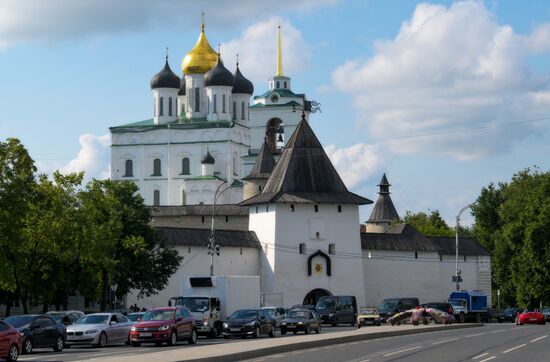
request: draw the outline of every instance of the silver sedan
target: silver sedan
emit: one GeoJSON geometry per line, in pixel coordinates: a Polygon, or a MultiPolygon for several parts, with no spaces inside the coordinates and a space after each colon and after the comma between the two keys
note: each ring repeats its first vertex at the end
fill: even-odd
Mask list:
{"type": "Polygon", "coordinates": [[[98,347],[104,347],[111,344],[124,343],[128,344],[130,329],[133,323],[120,313],[95,313],[84,316],[73,325],[67,327],[67,345],[88,344],[94,345],[98,347]]]}

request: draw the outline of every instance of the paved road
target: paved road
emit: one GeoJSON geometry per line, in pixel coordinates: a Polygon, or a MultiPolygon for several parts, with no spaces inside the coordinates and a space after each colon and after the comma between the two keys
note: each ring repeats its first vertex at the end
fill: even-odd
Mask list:
{"type": "MultiPolygon", "coordinates": [[[[162,347],[157,347],[151,344],[145,344],[138,348],[124,345],[110,346],[102,349],[89,346],[74,346],[59,353],[53,352],[52,349],[36,349],[29,355],[24,355],[20,357],[19,361],[31,361],[35,362],[48,361],[99,361],[108,356],[124,356],[141,355],[155,352],[159,352],[165,349],[182,348],[182,349],[195,347],[181,341],[174,347],[167,347],[165,343],[162,347]]],[[[213,345],[213,346],[227,343],[242,342],[240,338],[236,339],[226,340],[222,338],[214,339],[210,339],[201,337],[195,346],[213,345]]],[[[349,330],[355,330],[356,327],[346,327],[342,326],[338,327],[323,326],[322,334],[338,332],[349,330]]],[[[294,338],[293,334],[281,336],[278,332],[276,338],[294,338]]],[[[248,343],[254,343],[251,338],[248,343]]],[[[263,335],[262,338],[270,338],[263,335]]]]}
{"type": "Polygon", "coordinates": [[[274,361],[281,362],[292,361],[309,362],[362,362],[395,361],[418,362],[455,362],[459,361],[482,362],[514,361],[537,362],[545,362],[550,361],[550,326],[516,326],[512,324],[489,324],[480,328],[425,333],[419,334],[348,343],[285,353],[251,360],[248,362],[269,362],[274,361]]]}

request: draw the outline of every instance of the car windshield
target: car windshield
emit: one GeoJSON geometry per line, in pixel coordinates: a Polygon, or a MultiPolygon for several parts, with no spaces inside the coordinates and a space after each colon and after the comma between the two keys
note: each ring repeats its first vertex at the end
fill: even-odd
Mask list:
{"type": "Polygon", "coordinates": [[[276,316],[275,315],[276,309],[274,308],[263,308],[261,309],[265,311],[272,317],[276,316]]]}
{"type": "Polygon", "coordinates": [[[107,324],[108,318],[109,320],[109,315],[95,315],[91,314],[93,315],[87,315],[77,321],[76,324],[107,324]]]}
{"type": "Polygon", "coordinates": [[[385,311],[394,310],[397,304],[397,301],[384,301],[378,306],[378,310],[385,311]]]}
{"type": "Polygon", "coordinates": [[[230,319],[252,319],[257,317],[257,311],[255,310],[241,310],[234,312],[230,317],[230,319]]]}
{"type": "Polygon", "coordinates": [[[332,310],[336,309],[336,299],[326,298],[325,299],[321,299],[318,303],[317,302],[316,309],[321,310],[332,310]]]}
{"type": "Polygon", "coordinates": [[[377,314],[377,313],[376,309],[370,308],[362,308],[360,311],[361,314],[377,314]]]}
{"type": "Polygon", "coordinates": [[[126,317],[131,321],[136,322],[139,318],[143,316],[143,314],[130,314],[126,317]]]}
{"type": "Polygon", "coordinates": [[[180,297],[182,298],[177,298],[176,303],[177,306],[184,306],[188,308],[192,312],[198,312],[203,313],[209,310],[210,304],[209,298],[199,297],[180,297]]]}
{"type": "Polygon", "coordinates": [[[459,306],[457,307],[462,307],[462,301],[460,300],[449,300],[449,303],[454,307],[459,306]]]}
{"type": "Polygon", "coordinates": [[[152,310],[145,313],[142,318],[142,321],[165,321],[174,319],[174,310],[152,310]]]}
{"type": "Polygon", "coordinates": [[[503,312],[506,313],[512,313],[516,312],[516,308],[508,308],[503,312]]]}
{"type": "Polygon", "coordinates": [[[288,315],[289,318],[306,318],[308,312],[306,311],[290,311],[288,315]]]}
{"type": "Polygon", "coordinates": [[[28,324],[32,321],[33,317],[27,316],[12,316],[7,318],[3,320],[8,323],[12,326],[16,328],[18,328],[28,324]]]}

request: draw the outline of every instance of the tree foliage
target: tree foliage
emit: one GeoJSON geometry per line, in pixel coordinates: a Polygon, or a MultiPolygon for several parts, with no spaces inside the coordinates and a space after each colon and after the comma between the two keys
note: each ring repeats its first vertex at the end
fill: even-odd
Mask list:
{"type": "Polygon", "coordinates": [[[403,218],[402,222],[410,224],[423,234],[427,236],[454,236],[454,229],[450,228],[447,224],[442,218],[438,210],[432,210],[429,215],[423,212],[414,213],[410,211],[406,211],[406,213],[403,218]]]}
{"type": "Polygon", "coordinates": [[[34,162],[22,144],[15,138],[0,143],[0,302],[9,306],[14,299],[20,299],[26,313],[31,300],[40,302],[46,310],[50,304],[67,307],[68,298],[77,292],[91,300],[101,299],[102,310],[110,303],[107,299],[111,285],[118,284],[116,294],[121,297],[131,290],[137,290],[139,295],[151,295],[164,288],[169,278],[177,269],[182,259],[174,248],[168,247],[159,233],[150,226],[151,215],[150,210],[143,202],[134,183],[105,180],[93,180],[82,188],[83,173],[65,175],[55,172],[51,177],[36,174],[34,162]]]}

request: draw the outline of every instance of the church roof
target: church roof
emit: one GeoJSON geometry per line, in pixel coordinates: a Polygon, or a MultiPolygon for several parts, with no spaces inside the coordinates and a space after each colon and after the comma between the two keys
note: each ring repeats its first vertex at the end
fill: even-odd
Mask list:
{"type": "Polygon", "coordinates": [[[242,202],[241,205],[248,205],[278,202],[301,203],[327,203],[350,204],[369,204],[373,201],[349,192],[325,152],[322,146],[304,117],[292,135],[265,186],[262,193],[242,202]]]}
{"type": "Polygon", "coordinates": [[[180,87],[178,93],[179,96],[186,95],[186,85],[185,76],[182,76],[180,84],[180,87]]]}
{"type": "Polygon", "coordinates": [[[257,157],[254,165],[249,175],[243,178],[244,180],[251,179],[268,179],[272,172],[274,168],[276,163],[272,153],[271,154],[270,148],[265,139],[257,157]]]}
{"type": "Polygon", "coordinates": [[[168,58],[166,58],[165,65],[163,69],[158,73],[153,76],[150,83],[151,89],[162,88],[173,88],[180,89],[180,79],[177,75],[173,73],[168,63],[168,58]]]}
{"type": "Polygon", "coordinates": [[[211,154],[210,155],[209,150],[207,150],[207,152],[205,156],[201,159],[201,164],[215,164],[215,160],[211,154]]]}
{"type": "MultiPolygon", "coordinates": [[[[181,228],[169,227],[161,227],[157,228],[164,234],[168,244],[173,245],[196,246],[206,246],[211,232],[209,229],[181,228]]],[[[237,247],[260,248],[260,244],[255,232],[251,231],[225,230],[215,230],[215,237],[216,243],[221,247],[237,247]]]]}
{"type": "Polygon", "coordinates": [[[238,63],[237,62],[236,72],[235,70],[234,77],[234,82],[233,86],[232,93],[247,94],[248,94],[252,95],[254,91],[254,87],[251,81],[250,81],[242,75],[241,71],[240,71],[238,63]]]}
{"type": "MultiPolygon", "coordinates": [[[[473,238],[467,238],[459,237],[459,254],[468,256],[471,255],[476,255],[489,256],[492,254],[473,238]]],[[[444,255],[455,255],[455,244],[456,240],[455,237],[429,237],[435,244],[439,246],[441,250],[440,253],[444,255]]]]}
{"type": "MultiPolygon", "coordinates": [[[[184,216],[212,216],[212,205],[206,205],[191,205],[169,206],[156,206],[152,207],[152,217],[161,217],[165,216],[169,217],[184,216]]],[[[245,207],[241,207],[233,204],[217,204],[215,210],[215,216],[249,216],[249,209],[245,207]]]]}
{"type": "Polygon", "coordinates": [[[276,93],[280,96],[283,97],[302,98],[306,98],[304,94],[297,94],[287,89],[276,89],[272,90],[269,90],[262,94],[257,96],[254,96],[254,100],[255,99],[269,98],[270,97],[272,93],[276,93]]]}
{"type": "Polygon", "coordinates": [[[394,205],[390,196],[389,187],[390,185],[387,179],[385,174],[384,174],[378,186],[380,187],[379,196],[375,204],[367,223],[386,222],[390,222],[399,219],[399,216],[394,205]]]}
{"type": "Polygon", "coordinates": [[[206,87],[215,86],[233,86],[234,82],[234,78],[232,73],[224,66],[219,54],[218,55],[218,59],[215,66],[211,70],[207,71],[204,77],[204,84],[206,87]]]}

